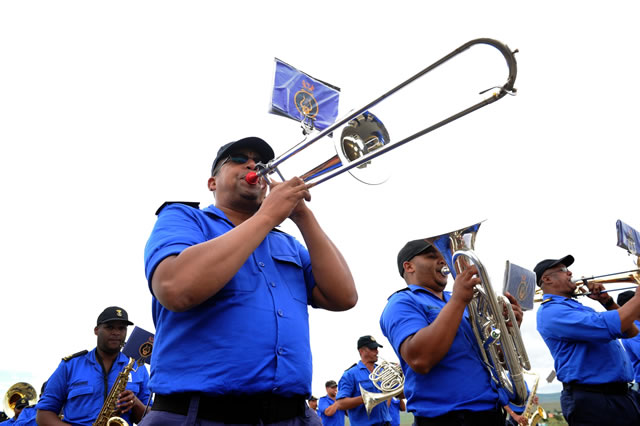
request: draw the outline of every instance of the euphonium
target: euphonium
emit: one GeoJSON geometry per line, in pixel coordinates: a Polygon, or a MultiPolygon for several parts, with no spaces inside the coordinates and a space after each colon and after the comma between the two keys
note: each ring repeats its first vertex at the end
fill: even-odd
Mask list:
{"type": "Polygon", "coordinates": [[[126,367],[119,374],[110,391],[93,426],[111,426],[115,425],[122,426],[128,426],[128,423],[120,417],[116,416],[118,410],[116,406],[116,403],[120,394],[125,390],[128,382],[130,372],[133,370],[135,361],[132,357],[126,367]]]}
{"type": "Polygon", "coordinates": [[[368,416],[376,405],[402,393],[403,392],[404,376],[399,363],[392,363],[385,361],[381,361],[374,369],[369,376],[374,385],[382,393],[377,393],[366,391],[360,384],[360,390],[368,416]]]}
{"type": "Polygon", "coordinates": [[[445,234],[425,239],[430,243],[442,254],[448,266],[443,269],[443,273],[451,273],[454,277],[472,265],[477,267],[481,284],[476,286],[473,298],[468,306],[471,323],[483,361],[489,368],[492,380],[507,392],[510,400],[520,406],[527,400],[527,391],[522,370],[530,370],[530,364],[511,305],[505,296],[495,296],[485,268],[473,251],[475,239],[480,223],[471,226],[445,234]],[[503,314],[505,310],[512,326],[508,326],[503,314]]]}
{"type": "Polygon", "coordinates": [[[4,411],[9,417],[13,417],[16,403],[22,398],[27,398],[30,405],[35,403],[37,400],[37,393],[34,387],[25,382],[18,382],[11,386],[7,391],[4,398],[4,411]]]}
{"type": "Polygon", "coordinates": [[[541,420],[547,420],[547,415],[545,411],[539,404],[534,402],[536,396],[537,388],[539,380],[539,377],[536,373],[536,377],[533,388],[532,388],[528,398],[527,403],[524,410],[522,415],[526,418],[529,426],[537,424],[541,420]]]}

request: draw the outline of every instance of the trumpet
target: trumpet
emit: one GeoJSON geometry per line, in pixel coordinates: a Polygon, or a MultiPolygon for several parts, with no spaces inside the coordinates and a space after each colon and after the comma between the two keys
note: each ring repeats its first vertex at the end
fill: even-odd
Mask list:
{"type": "MultiPolygon", "coordinates": [[[[261,177],[269,183],[269,175],[276,173],[282,181],[286,179],[278,168],[282,163],[324,138],[342,128],[340,139],[337,144],[336,155],[300,176],[310,188],[348,171],[358,179],[356,169],[366,169],[373,159],[483,107],[493,103],[507,95],[517,93],[514,87],[517,71],[517,66],[514,54],[518,51],[511,51],[506,44],[487,38],[479,38],[468,42],[367,104],[349,114],[307,140],[302,141],[278,157],[265,164],[257,164],[257,172],[251,172],[244,177],[249,184],[256,184],[261,177]],[[508,69],[507,81],[501,86],[496,87],[497,92],[475,104],[436,123],[392,143],[385,125],[369,110],[397,92],[451,59],[474,46],[483,44],[494,47],[501,53],[506,61],[508,69]]],[[[480,94],[488,91],[484,90],[480,94]]]]}

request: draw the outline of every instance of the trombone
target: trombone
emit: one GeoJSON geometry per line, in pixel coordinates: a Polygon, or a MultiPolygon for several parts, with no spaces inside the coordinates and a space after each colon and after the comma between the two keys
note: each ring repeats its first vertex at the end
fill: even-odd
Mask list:
{"type": "MultiPolygon", "coordinates": [[[[635,289],[640,283],[640,258],[639,256],[636,262],[638,268],[630,270],[595,276],[578,278],[571,281],[577,285],[577,286],[574,296],[587,296],[593,294],[593,292],[589,290],[589,284],[620,284],[631,283],[633,286],[614,289],[609,289],[602,291],[608,293],[626,290],[635,289]]],[[[535,293],[534,302],[542,302],[542,290],[539,286],[535,293]]]]}
{"type": "MultiPolygon", "coordinates": [[[[339,140],[336,144],[339,148],[336,155],[301,176],[310,188],[348,171],[355,176],[353,168],[365,169],[373,159],[483,107],[495,102],[508,94],[516,94],[514,86],[517,72],[517,64],[514,56],[517,50],[511,51],[508,46],[496,40],[488,38],[478,38],[466,43],[374,100],[359,108],[307,140],[303,140],[278,157],[265,164],[257,164],[258,172],[250,172],[245,178],[248,183],[255,184],[262,177],[269,183],[269,175],[276,173],[282,181],[286,180],[278,168],[282,163],[338,129],[344,127],[339,140]],[[382,122],[369,110],[397,92],[446,62],[474,46],[482,44],[492,46],[502,54],[508,67],[508,79],[502,86],[496,87],[497,91],[490,96],[471,106],[415,133],[395,142],[391,142],[388,131],[382,122]]],[[[490,89],[479,92],[483,94],[490,89]]]]}

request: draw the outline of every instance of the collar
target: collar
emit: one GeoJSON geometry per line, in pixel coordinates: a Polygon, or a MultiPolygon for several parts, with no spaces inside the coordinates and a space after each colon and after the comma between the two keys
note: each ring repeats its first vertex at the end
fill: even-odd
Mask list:
{"type": "Polygon", "coordinates": [[[409,284],[411,285],[408,285],[409,290],[415,293],[420,292],[428,294],[429,296],[442,301],[447,302],[450,298],[450,292],[444,291],[443,292],[443,299],[441,299],[431,290],[421,286],[413,284],[409,284]]]}

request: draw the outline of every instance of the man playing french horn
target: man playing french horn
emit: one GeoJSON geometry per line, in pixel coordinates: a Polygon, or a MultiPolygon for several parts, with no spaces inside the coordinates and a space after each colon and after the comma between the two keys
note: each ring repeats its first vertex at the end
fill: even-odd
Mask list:
{"type": "MultiPolygon", "coordinates": [[[[444,291],[448,278],[443,272],[446,263],[441,253],[426,240],[415,240],[407,243],[400,251],[397,258],[397,266],[408,287],[393,294],[383,312],[380,321],[382,331],[392,345],[398,356],[405,376],[404,393],[407,399],[407,409],[414,414],[416,425],[504,425],[505,419],[503,408],[508,399],[506,393],[497,387],[479,353],[473,330],[468,318],[467,305],[473,298],[475,286],[481,283],[476,266],[470,266],[456,276],[452,292],[444,291]]],[[[522,319],[522,311],[513,297],[507,295],[512,305],[518,326],[522,319]]]]}

